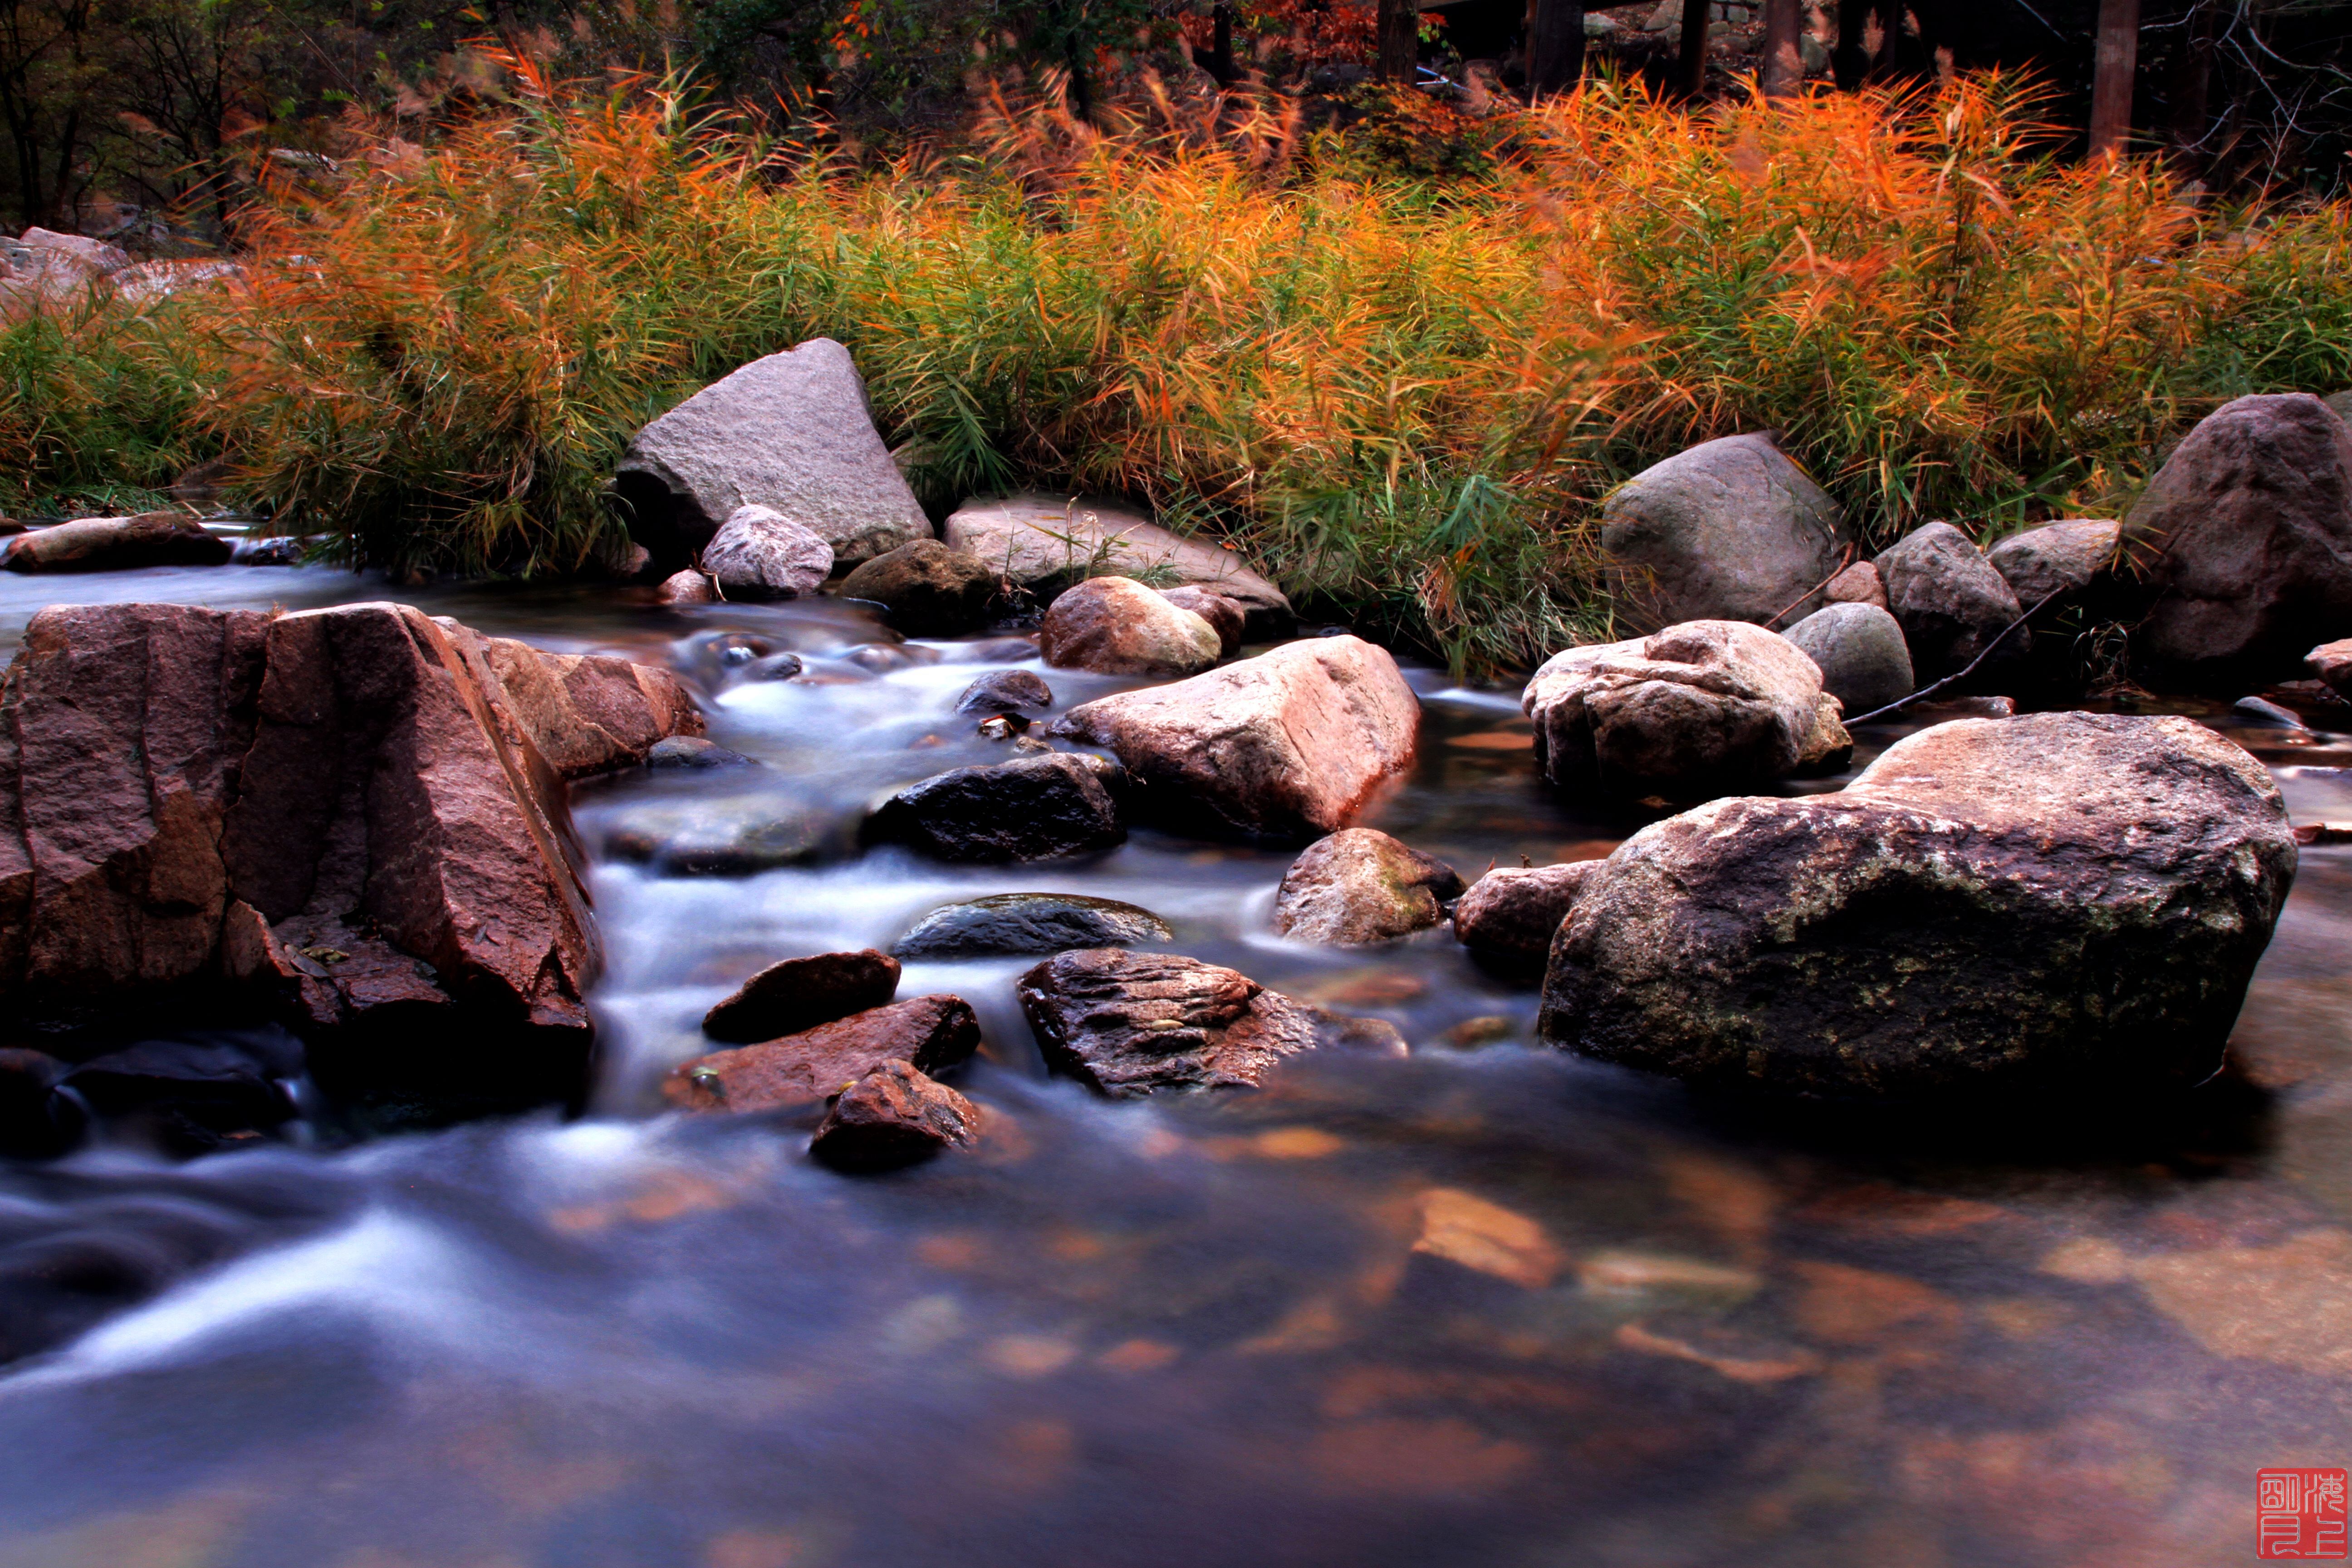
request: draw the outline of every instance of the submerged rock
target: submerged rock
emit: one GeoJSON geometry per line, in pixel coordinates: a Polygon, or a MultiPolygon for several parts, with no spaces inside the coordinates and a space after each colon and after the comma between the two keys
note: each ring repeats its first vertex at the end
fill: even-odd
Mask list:
{"type": "Polygon", "coordinates": [[[1550,1040],[1600,1058],[1697,1080],[1794,1091],[1900,1095],[2093,1092],[2110,1097],[2196,1082],[2212,1072],[2294,875],[2296,850],[2279,794],[2262,766],[2234,744],[2185,719],[2056,713],[1943,724],[1899,741],[1840,795],[1721,800],[1643,829],[1590,875],[1552,951],[1541,1027],[1550,1040]]]}
{"type": "Polygon", "coordinates": [[[1813,660],[1820,671],[1822,688],[1842,703],[1841,720],[1876,710],[1910,694],[1916,685],[1902,626],[1887,610],[1863,602],[1832,603],[1787,630],[1786,639],[1813,660]]]}
{"type": "Polygon", "coordinates": [[[113,571],[161,566],[224,564],[233,559],[236,546],[228,539],[211,533],[184,512],[166,511],[120,517],[83,518],[11,536],[0,558],[0,568],[28,574],[113,571]]]}
{"type": "Polygon", "coordinates": [[[1108,576],[1087,579],[1060,595],[1046,612],[1040,628],[1040,648],[1048,665],[1105,673],[1164,679],[1189,676],[1209,668],[1218,661],[1222,645],[1217,630],[1206,620],[1130,578],[1108,576]]]}
{"type": "Polygon", "coordinates": [[[1653,626],[1709,619],[1759,622],[1801,616],[1819,605],[1820,587],[1833,573],[1848,537],[1835,503],[1765,435],[1758,432],[1707,441],[1653,466],[1617,489],[1602,504],[1602,542],[1623,598],[1653,626]]]}
{"type": "Polygon", "coordinates": [[[1469,887],[1454,908],[1453,924],[1456,939],[1480,955],[1517,967],[1541,969],[1557,932],[1600,860],[1588,860],[1536,868],[1490,869],[1469,887]]]}
{"type": "Polygon", "coordinates": [[[1045,954],[1077,949],[1171,942],[1172,931],[1156,914],[1131,904],[1073,893],[1002,893],[934,909],[894,945],[893,952],[902,959],[950,959],[1000,955],[1045,954]]]}
{"type": "Polygon", "coordinates": [[[898,547],[856,567],[838,586],[841,596],[881,604],[892,627],[910,637],[950,637],[969,632],[984,624],[1000,584],[996,574],[980,560],[935,539],[924,538],[898,547]]]}
{"type": "Polygon", "coordinates": [[[863,384],[847,350],[830,339],[817,339],[753,362],[707,386],[637,432],[618,467],[614,482],[635,541],[648,549],[658,570],[675,572],[711,541],[721,523],[742,506],[767,507],[824,541],[839,563],[856,563],[932,533],[927,517],[874,426],[863,384]]]}
{"type": "Polygon", "coordinates": [[[2204,418],[2176,448],[2127,517],[2134,546],[2156,556],[2148,575],[2154,601],[2131,642],[2135,658],[2156,680],[2227,693],[2292,674],[2308,648],[2352,627],[2352,429],[2318,398],[2295,394],[2241,397],[2204,418]]]}
{"type": "Polygon", "coordinates": [[[1341,636],[1295,642],[1181,682],[1115,695],[1079,706],[1055,723],[1054,731],[1115,751],[1137,785],[1140,805],[1160,821],[1248,837],[1294,840],[1322,836],[1346,825],[1384,781],[1410,765],[1418,738],[1420,706],[1390,655],[1359,637],[1341,636]]]}
{"type": "Polygon", "coordinates": [[[1028,861],[1087,853],[1114,847],[1125,840],[1126,829],[1118,798],[1123,782],[1118,765],[1088,754],[1050,753],[952,770],[910,785],[883,804],[867,821],[868,836],[901,842],[942,860],[992,862],[1028,861]]]}
{"type": "Polygon", "coordinates": [[[1644,639],[1566,650],[1541,666],[1523,694],[1522,707],[1535,721],[1538,762],[1551,783],[1574,792],[1700,798],[1806,772],[1840,766],[1852,743],[1838,718],[1838,700],[1822,690],[1820,668],[1787,639],[1742,621],[1699,621],[1674,626],[1644,639]]]}
{"type": "Polygon", "coordinates": [[[941,535],[950,545],[970,553],[1021,587],[1046,595],[1066,584],[1107,572],[1202,586],[1243,606],[1254,637],[1288,636],[1294,619],[1289,601],[1273,583],[1249,569],[1237,554],[1210,543],[1181,537],[1119,505],[1034,494],[968,500],[942,526],[941,535]]]}
{"type": "Polygon", "coordinates": [[[1993,645],[2023,614],[2015,593],[1970,539],[1948,523],[1931,521],[1878,555],[1876,564],[1886,589],[1889,609],[1902,627],[1916,678],[1925,683],[1956,673],[1992,648],[1971,682],[1997,685],[2023,659],[2028,643],[2021,628],[1993,645]]]}
{"type": "Polygon", "coordinates": [[[1129,1098],[1166,1089],[1255,1088],[1283,1058],[1320,1046],[1348,1046],[1386,1055],[1404,1055],[1404,1043],[1391,1027],[1375,1020],[1344,1019],[1274,993],[1234,971],[1176,955],[1104,948],[1062,953],[1027,971],[1018,981],[1018,996],[1050,1067],[1111,1098],[1129,1098]]]}
{"type": "Polygon", "coordinates": [[[663,875],[680,877],[745,877],[811,860],[820,852],[819,829],[807,815],[757,798],[746,801],[698,801],[634,809],[619,818],[606,834],[605,851],[616,859],[647,865],[663,875]]]}
{"type": "Polygon", "coordinates": [[[656,746],[674,738],[699,738],[705,723],[688,691],[669,671],[606,656],[548,654],[514,639],[482,638],[483,658],[499,679],[500,704],[517,718],[536,747],[565,779],[583,778],[644,763],[656,746]]]}
{"type": "Polygon", "coordinates": [[[65,1152],[77,1130],[57,1115],[52,1091],[68,1069],[64,1061],[35,1049],[0,1047],[0,1158],[47,1159],[65,1152]]]}
{"type": "Polygon", "coordinates": [[[666,738],[649,748],[645,758],[646,765],[656,770],[706,770],[756,766],[756,760],[720,746],[698,735],[688,734],[666,738]]]}
{"type": "Polygon", "coordinates": [[[1043,678],[1028,670],[998,670],[976,679],[957,698],[956,711],[1003,714],[1047,710],[1053,705],[1054,694],[1043,678]]]}
{"type": "Polygon", "coordinates": [[[792,958],[765,966],[707,1012],[701,1025],[704,1035],[722,1041],[750,1043],[792,1035],[891,1002],[902,973],[898,960],[873,949],[792,958]]]}
{"type": "Polygon", "coordinates": [[[887,1060],[899,1059],[934,1075],[967,1060],[982,1041],[977,1020],[968,1003],[952,995],[929,995],[876,1007],[784,1037],[700,1057],[676,1068],[664,1081],[663,1091],[671,1103],[688,1110],[748,1112],[816,1103],[830,1098],[887,1060]]]}
{"type": "Polygon", "coordinates": [[[850,1173],[870,1173],[909,1166],[950,1149],[971,1147],[980,1137],[982,1115],[969,1100],[903,1060],[892,1059],[877,1065],[843,1091],[831,1107],[812,1141],[811,1154],[819,1161],[850,1173]]]}
{"type": "Polygon", "coordinates": [[[1444,902],[1462,893],[1462,880],[1454,868],[1376,830],[1353,828],[1337,831],[1306,848],[1288,868],[1278,889],[1272,920],[1276,932],[1299,941],[1342,946],[1370,945],[1435,926],[1444,918],[1444,902]]]}

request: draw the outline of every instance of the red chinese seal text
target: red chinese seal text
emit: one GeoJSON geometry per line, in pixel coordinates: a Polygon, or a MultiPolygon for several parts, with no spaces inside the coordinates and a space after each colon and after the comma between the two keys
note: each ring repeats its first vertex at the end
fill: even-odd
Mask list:
{"type": "Polygon", "coordinates": [[[2264,1468],[2256,1473],[2256,1557],[2261,1560],[2342,1560],[2347,1557],[2347,1471],[2341,1468],[2264,1468]]]}

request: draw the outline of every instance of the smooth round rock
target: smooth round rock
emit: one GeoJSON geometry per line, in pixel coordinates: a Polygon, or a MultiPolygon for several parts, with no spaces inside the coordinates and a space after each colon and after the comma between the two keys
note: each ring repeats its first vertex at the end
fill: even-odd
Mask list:
{"type": "Polygon", "coordinates": [[[1164,679],[1191,676],[1210,669],[1220,658],[1223,643],[1215,628],[1204,618],[1177,605],[1142,584],[1122,577],[1097,577],[1083,581],[1053,601],[1040,626],[1040,647],[1047,664],[1106,673],[1164,679]]]}
{"type": "Polygon", "coordinates": [[[719,592],[730,599],[751,600],[799,597],[814,593],[831,574],[835,559],[833,548],[824,537],[767,506],[745,505],[730,514],[702,552],[702,567],[717,583],[719,592]]]}
{"type": "Polygon", "coordinates": [[[1790,627],[1786,638],[1809,656],[1821,669],[1822,688],[1840,700],[1847,718],[1875,710],[1909,695],[1916,687],[1908,649],[1899,623],[1887,610],[1864,602],[1842,602],[1830,605],[1790,627]]]}
{"type": "Polygon", "coordinates": [[[1024,711],[1044,711],[1051,708],[1055,696],[1045,681],[1031,670],[997,670],[972,682],[959,697],[955,706],[958,712],[1015,713],[1024,711]]]}
{"type": "Polygon", "coordinates": [[[999,955],[1048,954],[1078,949],[1171,942],[1174,934],[1157,915],[1138,906],[1110,900],[1063,893],[1009,893],[946,905],[931,911],[893,946],[892,952],[900,959],[947,959],[999,955]]]}
{"type": "Polygon", "coordinates": [[[861,563],[844,579],[837,590],[842,596],[882,605],[892,627],[915,637],[948,637],[970,631],[983,624],[998,587],[998,575],[976,557],[932,539],[919,539],[861,563]]]}

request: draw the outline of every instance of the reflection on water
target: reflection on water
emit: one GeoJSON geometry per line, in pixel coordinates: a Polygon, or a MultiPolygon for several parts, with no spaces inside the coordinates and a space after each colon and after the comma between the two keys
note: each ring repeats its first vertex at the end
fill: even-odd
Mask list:
{"type": "MultiPolygon", "coordinates": [[[[2237,1068],[2159,1124],[1968,1127],[1711,1102],[1620,1070],[1528,1048],[1533,990],[1477,969],[1439,931],[1367,955],[1276,940],[1265,919],[1286,856],[1143,832],[1099,859],[1039,868],[950,868],[855,847],[855,818],[877,796],[940,769],[1010,755],[952,707],[986,669],[1040,667],[1018,643],[904,644],[839,605],[666,612],[604,594],[474,592],[422,599],[491,631],[668,659],[707,686],[714,738],[762,767],[615,780],[580,793],[585,842],[653,808],[805,819],[819,858],[747,878],[674,877],[606,860],[593,878],[613,964],[596,1001],[607,1049],[596,1119],[481,1125],[326,1154],[275,1146],[169,1168],[112,1151],[0,1177],[0,1292],[11,1345],[87,1332],[0,1377],[0,1563],[326,1568],[1136,1564],[2180,1564],[2246,1558],[2255,1467],[2342,1463],[2352,1444],[2352,1051],[2347,1004],[2352,848],[2312,849],[2237,1034],[2237,1068]],[[1025,889],[1087,891],[1153,909],[1189,952],[1405,1031],[1411,1059],[1301,1059],[1258,1095],[1108,1104],[1045,1076],[1010,994],[1021,960],[910,963],[901,994],[953,989],[979,1009],[989,1045],[961,1086],[995,1113],[984,1151],[884,1180],[848,1181],[807,1164],[788,1125],[652,1117],[660,1070],[700,1048],[699,1014],[754,967],[798,952],[888,942],[942,901],[1025,889]],[[800,679],[757,679],[758,659],[797,652],[800,679]]],[[[1537,786],[1516,701],[1416,676],[1429,715],[1421,765],[1376,821],[1463,869],[1603,854],[1639,822],[1568,812],[1537,786]]],[[[2352,816],[2334,743],[2233,730],[2276,765],[2297,821],[2352,816]]],[[[341,575],[284,572],[287,605],[382,593],[341,575]]],[[[1045,670],[1063,707],[1122,683],[1045,670]]],[[[4,583],[0,632],[20,628],[28,589],[4,583]]]]}

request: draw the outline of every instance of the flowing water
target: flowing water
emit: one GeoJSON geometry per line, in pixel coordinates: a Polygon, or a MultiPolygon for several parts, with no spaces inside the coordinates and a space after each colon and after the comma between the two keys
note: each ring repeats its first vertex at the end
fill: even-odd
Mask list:
{"type": "MultiPolygon", "coordinates": [[[[2252,1561],[2252,1471],[2352,1458],[2352,848],[2312,848],[2240,1024],[2233,1070],[2164,1114],[1932,1118],[1741,1106],[1534,1046],[1534,988],[1482,972],[1440,930],[1375,953],[1311,950],[1267,931],[1284,854],[1144,833],[1100,859],[1023,868],[952,868],[852,845],[862,808],[905,781],[1005,754],[951,704],[986,669],[1040,666],[1018,638],[907,644],[841,604],[663,611],[614,591],[406,594],[488,631],[673,663],[707,692],[712,736],[765,768],[604,781],[575,795],[589,846],[647,813],[811,816],[830,851],[817,864],[740,879],[667,877],[600,857],[592,879],[611,966],[594,999],[604,1051],[590,1115],[498,1121],[335,1148],[289,1142],[175,1164],[120,1146],[0,1172],[0,1303],[6,1343],[52,1345],[0,1374],[0,1563],[25,1568],[1202,1568],[1205,1565],[2185,1565],[2252,1561]],[[1046,1076],[1011,994],[1023,960],[908,964],[901,995],[953,990],[979,1010],[988,1045],[960,1083],[992,1113],[983,1150],[884,1179],[845,1180],[804,1160],[804,1122],[661,1116],[660,1073],[701,1048],[699,1014],[755,967],[793,953],[887,943],[943,901],[1031,889],[1086,890],[1157,910],[1186,952],[1404,1031],[1410,1058],[1301,1058],[1255,1095],[1108,1103],[1046,1076]],[[804,673],[762,680],[761,655],[790,650],[804,673]]],[[[1411,672],[1426,714],[1420,764],[1370,820],[1463,869],[1601,855],[1640,822],[1568,808],[1539,786],[1515,697],[1411,672]]],[[[142,598],[299,607],[384,592],[325,570],[225,568],[0,583],[0,640],[52,598],[142,598]]],[[[2273,731],[2231,731],[2274,766],[2297,821],[2352,817],[2351,751],[2273,731]]],[[[1046,670],[1061,707],[1124,683],[1046,670]]]]}

